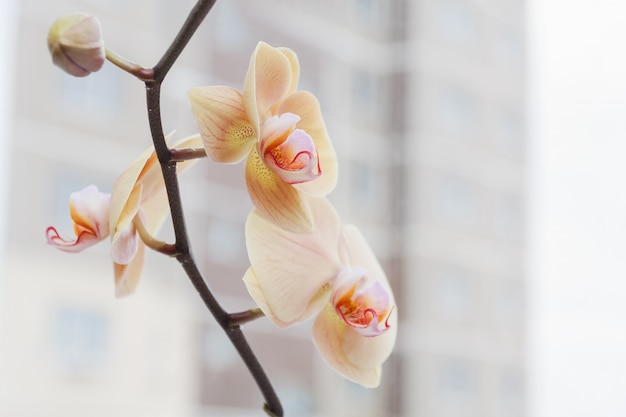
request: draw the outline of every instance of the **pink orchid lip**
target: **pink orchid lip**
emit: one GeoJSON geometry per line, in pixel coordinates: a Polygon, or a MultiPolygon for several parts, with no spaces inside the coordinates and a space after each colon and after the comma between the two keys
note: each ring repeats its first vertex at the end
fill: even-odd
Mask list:
{"type": "Polygon", "coordinates": [[[76,236],[74,240],[67,240],[61,237],[56,228],[51,226],[46,229],[46,238],[48,243],[63,251],[70,252],[79,252],[97,243],[105,238],[109,235],[108,217],[110,202],[110,194],[98,191],[97,187],[92,184],[79,191],[73,192],[70,196],[70,216],[72,220],[72,225],[76,236]]]}
{"type": "Polygon", "coordinates": [[[295,128],[295,124],[300,120],[300,116],[290,113],[285,113],[280,116],[272,116],[265,123],[262,130],[262,138],[259,149],[265,163],[268,167],[286,183],[295,184],[311,181],[321,175],[318,155],[312,138],[304,130],[295,128]]]}
{"type": "Polygon", "coordinates": [[[367,270],[360,268],[345,268],[338,276],[335,289],[332,296],[332,300],[335,310],[345,323],[365,337],[375,337],[390,329],[389,318],[394,308],[388,290],[382,285],[380,281],[369,277],[367,270]]]}
{"type": "Polygon", "coordinates": [[[48,243],[63,251],[68,252],[77,253],[101,241],[102,239],[92,232],[85,230],[78,234],[75,240],[67,240],[62,238],[56,229],[52,225],[46,229],[46,238],[48,243]]]}

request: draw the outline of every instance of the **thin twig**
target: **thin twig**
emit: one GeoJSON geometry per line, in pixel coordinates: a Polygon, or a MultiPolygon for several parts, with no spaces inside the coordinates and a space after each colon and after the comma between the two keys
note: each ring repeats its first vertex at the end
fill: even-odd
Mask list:
{"type": "Polygon", "coordinates": [[[234,313],[230,313],[229,316],[230,322],[230,326],[239,326],[249,322],[265,316],[260,308],[256,308],[248,310],[242,312],[234,313]]]}
{"type": "Polygon", "coordinates": [[[154,77],[153,69],[145,68],[123,57],[108,49],[105,50],[107,60],[115,65],[119,68],[137,77],[142,81],[151,81],[154,77]]]}
{"type": "Polygon", "coordinates": [[[175,149],[170,149],[171,161],[176,162],[180,162],[197,159],[203,158],[207,156],[204,148],[195,148],[175,149]]]}

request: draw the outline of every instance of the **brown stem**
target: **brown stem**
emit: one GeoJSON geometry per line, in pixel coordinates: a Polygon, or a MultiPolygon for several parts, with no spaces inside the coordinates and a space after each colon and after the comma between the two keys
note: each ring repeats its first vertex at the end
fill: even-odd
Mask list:
{"type": "Polygon", "coordinates": [[[230,316],[218,302],[202,276],[192,255],[184,218],[177,175],[176,165],[179,159],[167,146],[162,126],[160,99],[161,85],[168,72],[214,4],[216,0],[198,0],[176,37],[161,59],[153,69],[153,76],[145,80],[148,118],[156,154],[161,166],[169,202],[176,243],[176,256],[206,306],[226,333],[256,382],[265,400],[264,409],[268,415],[275,417],[283,417],[282,406],[266,374],[247,341],[238,323],[233,323],[230,316]]]}
{"type": "Polygon", "coordinates": [[[229,314],[230,322],[230,326],[239,326],[249,322],[265,316],[260,308],[256,308],[248,310],[242,312],[234,313],[229,314]]]}
{"type": "Polygon", "coordinates": [[[194,148],[176,149],[174,148],[170,150],[170,160],[174,162],[184,162],[182,161],[204,158],[207,156],[206,152],[204,148],[194,148]]]}

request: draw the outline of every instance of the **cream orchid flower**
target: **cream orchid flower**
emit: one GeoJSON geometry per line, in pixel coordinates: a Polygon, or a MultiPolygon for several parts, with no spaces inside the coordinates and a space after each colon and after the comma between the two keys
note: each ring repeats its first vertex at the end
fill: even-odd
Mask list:
{"type": "MultiPolygon", "coordinates": [[[[147,150],[123,172],[117,180],[111,194],[99,192],[95,186],[89,186],[79,192],[70,195],[70,213],[76,238],[72,240],[64,240],[53,226],[47,227],[46,234],[48,243],[63,251],[79,252],[111,235],[111,256],[114,262],[115,290],[116,297],[133,293],[142,273],[146,244],[157,250],[167,245],[151,237],[158,231],[166,216],[169,207],[163,178],[157,156],[152,147],[147,150]]],[[[202,142],[199,134],[183,139],[171,147],[180,149],[202,147],[202,142]]],[[[195,161],[191,160],[177,163],[177,169],[179,174],[195,161]]]]}
{"type": "Polygon", "coordinates": [[[314,95],[305,91],[296,91],[299,75],[299,62],[294,52],[286,48],[275,48],[260,41],[252,55],[242,92],[230,87],[222,86],[199,87],[189,90],[190,107],[198,124],[207,154],[216,162],[235,163],[247,157],[245,172],[246,183],[252,202],[262,215],[286,229],[299,232],[313,231],[313,220],[306,195],[324,196],[334,189],[337,179],[337,166],[335,153],[327,133],[318,102],[314,95]]]}
{"type": "MultiPolygon", "coordinates": [[[[115,293],[118,297],[130,294],[134,291],[139,281],[143,267],[146,243],[154,242],[151,247],[155,248],[162,243],[155,241],[152,237],[158,230],[166,217],[169,207],[163,178],[157,156],[152,147],[147,150],[124,171],[117,180],[113,187],[109,217],[109,222],[111,233],[111,256],[114,262],[115,293]]],[[[202,142],[199,135],[193,135],[174,144],[172,148],[185,148],[202,147],[202,142]]],[[[182,172],[194,161],[186,161],[178,164],[178,172],[182,172]]]]}
{"type": "Polygon", "coordinates": [[[47,228],[46,232],[47,242],[59,249],[68,252],[79,252],[101,241],[109,236],[109,225],[108,220],[111,195],[107,193],[100,192],[95,185],[90,185],[80,191],[72,193],[69,200],[70,214],[72,220],[73,228],[76,238],[73,240],[66,240],[61,238],[57,230],[51,226],[47,228]]]}
{"type": "Polygon", "coordinates": [[[257,211],[253,211],[246,222],[246,239],[251,266],[244,276],[244,281],[251,296],[266,315],[279,327],[285,327],[316,315],[313,330],[314,343],[327,363],[345,377],[366,387],[375,387],[380,383],[381,365],[389,356],[395,343],[397,328],[397,313],[392,292],[386,277],[374,254],[357,228],[351,225],[343,226],[331,204],[326,199],[315,198],[309,201],[316,227],[312,233],[300,234],[287,231],[267,220],[257,211]]]}

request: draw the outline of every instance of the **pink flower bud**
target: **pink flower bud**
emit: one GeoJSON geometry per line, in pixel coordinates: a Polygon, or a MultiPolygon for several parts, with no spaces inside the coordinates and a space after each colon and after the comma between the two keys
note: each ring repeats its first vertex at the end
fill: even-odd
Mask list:
{"type": "Polygon", "coordinates": [[[105,59],[105,52],[100,23],[97,18],[83,13],[77,12],[58,19],[52,25],[48,34],[48,45],[54,64],[73,76],[82,77],[99,70],[103,66],[105,59]]]}

